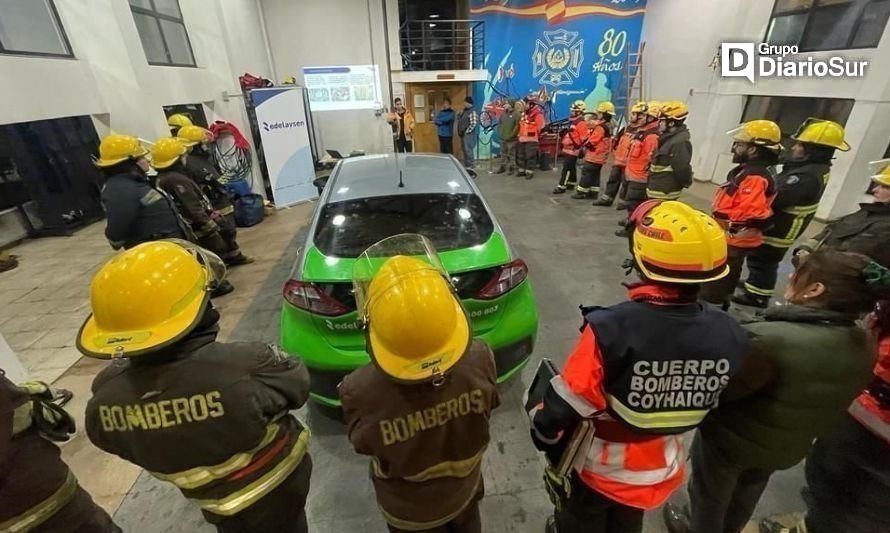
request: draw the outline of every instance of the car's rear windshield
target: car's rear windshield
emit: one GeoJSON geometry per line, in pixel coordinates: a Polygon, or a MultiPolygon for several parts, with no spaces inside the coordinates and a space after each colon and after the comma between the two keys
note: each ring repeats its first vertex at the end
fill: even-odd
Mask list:
{"type": "Polygon", "coordinates": [[[440,252],[469,247],[487,242],[495,227],[479,197],[471,194],[413,194],[358,199],[328,204],[323,208],[314,237],[314,243],[325,256],[355,258],[372,245],[390,236],[405,233],[419,233],[429,238],[440,252]]]}

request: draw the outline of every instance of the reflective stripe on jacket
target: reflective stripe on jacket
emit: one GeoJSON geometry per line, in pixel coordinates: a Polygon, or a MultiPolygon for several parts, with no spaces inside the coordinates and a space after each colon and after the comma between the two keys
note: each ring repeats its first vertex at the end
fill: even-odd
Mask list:
{"type": "Polygon", "coordinates": [[[584,140],[588,137],[589,133],[587,125],[582,117],[576,117],[569,131],[563,136],[562,143],[562,153],[568,155],[578,157],[581,148],[584,144],[584,140]]]}
{"type": "Polygon", "coordinates": [[[658,128],[657,122],[651,125],[636,130],[630,143],[625,174],[627,180],[636,182],[645,183],[648,181],[648,177],[649,167],[652,155],[657,150],[659,141],[658,128]]]}
{"type": "Polygon", "coordinates": [[[739,165],[730,171],[726,183],[718,189],[713,206],[713,217],[727,230],[727,241],[729,245],[739,248],[756,248],[762,244],[762,230],[772,215],[771,205],[775,195],[775,188],[770,170],[767,166],[756,162],[739,165]]]}
{"type": "Polygon", "coordinates": [[[590,131],[585,143],[585,161],[589,163],[602,165],[606,163],[611,146],[611,139],[609,129],[609,125],[604,121],[598,120],[590,131]]]}
{"type": "Polygon", "coordinates": [[[746,346],[745,334],[730,316],[698,303],[679,303],[677,291],[656,285],[642,285],[631,288],[631,301],[607,308],[595,308],[587,314],[581,336],[566,362],[561,374],[552,379],[541,409],[533,416],[535,430],[544,440],[557,438],[581,418],[593,418],[595,429],[574,467],[586,484],[615,501],[642,509],[651,509],[663,503],[683,483],[686,454],[682,436],[694,428],[716,403],[720,392],[738,367],[746,346]]]}

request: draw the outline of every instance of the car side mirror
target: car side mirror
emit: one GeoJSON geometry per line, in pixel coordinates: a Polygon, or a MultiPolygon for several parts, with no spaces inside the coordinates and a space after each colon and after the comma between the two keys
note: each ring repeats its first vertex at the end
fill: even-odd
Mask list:
{"type": "Polygon", "coordinates": [[[474,180],[477,179],[477,172],[473,169],[467,169],[467,172],[474,180]]]}

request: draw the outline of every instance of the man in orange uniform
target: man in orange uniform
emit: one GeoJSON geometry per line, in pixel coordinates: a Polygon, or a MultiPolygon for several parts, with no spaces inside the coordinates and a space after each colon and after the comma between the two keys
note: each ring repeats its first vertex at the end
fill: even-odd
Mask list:
{"type": "Polygon", "coordinates": [[[596,109],[596,116],[588,120],[589,135],[584,145],[585,153],[585,164],[583,168],[581,181],[572,197],[574,199],[587,199],[600,192],[600,179],[602,168],[606,161],[611,147],[611,122],[615,109],[614,105],[610,102],[600,102],[596,109]]]}
{"type": "MultiPolygon", "coordinates": [[[[661,114],[661,103],[654,101],[647,103],[644,120],[640,127],[636,130],[630,144],[625,172],[626,186],[625,198],[628,217],[620,222],[620,226],[625,226],[630,215],[647,197],[646,192],[648,184],[649,165],[652,155],[658,147],[659,139],[659,121],[661,114]]],[[[625,228],[617,231],[616,235],[624,237],[629,236],[629,230],[625,228]]]]}
{"type": "Polygon", "coordinates": [[[534,175],[534,169],[538,163],[538,157],[539,135],[545,123],[542,109],[537,99],[533,97],[528,97],[525,103],[525,111],[520,121],[518,140],[517,165],[518,169],[517,176],[523,176],[527,179],[532,179],[534,175]]]}
{"type": "Polygon", "coordinates": [[[562,149],[563,165],[557,187],[551,192],[555,194],[563,194],[568,189],[573,189],[577,184],[577,160],[581,149],[589,134],[588,127],[584,119],[585,104],[584,100],[577,100],[572,105],[570,115],[571,126],[562,139],[562,149]]]}
{"type": "Polygon", "coordinates": [[[645,112],[647,107],[645,102],[638,102],[632,106],[630,120],[626,127],[619,130],[616,136],[617,140],[613,153],[613,165],[604,191],[600,192],[597,200],[593,202],[593,206],[611,206],[615,198],[619,197],[618,210],[625,210],[624,200],[626,185],[624,174],[630,147],[636,129],[644,123],[646,117],[645,112]]]}
{"type": "Polygon", "coordinates": [[[727,277],[703,286],[702,297],[706,301],[728,307],[729,301],[741,276],[741,271],[746,255],[761,245],[763,241],[763,229],[772,215],[771,205],[776,193],[774,181],[774,167],[778,162],[781,145],[781,132],[779,126],[773,122],[765,120],[752,120],[727,133],[733,138],[733,162],[739,164],[729,172],[726,183],[718,190],[713,207],[714,216],[726,230],[729,247],[728,254],[730,273],[727,277]]]}
{"type": "Polygon", "coordinates": [[[569,438],[582,419],[593,419],[594,435],[582,442],[570,478],[562,483],[571,489],[563,492],[547,531],[563,533],[641,533],[644,511],[660,506],[683,484],[686,466],[685,436],[695,429],[717,402],[720,392],[739,368],[748,343],[744,331],[728,314],[697,301],[700,284],[727,276],[726,241],[722,229],[711,217],[680,202],[652,202],[644,203],[632,217],[636,226],[631,240],[635,267],[642,281],[629,285],[629,300],[610,307],[586,308],[580,339],[568,357],[562,372],[551,380],[541,404],[530,412],[533,423],[532,438],[539,449],[547,450],[569,438]]]}

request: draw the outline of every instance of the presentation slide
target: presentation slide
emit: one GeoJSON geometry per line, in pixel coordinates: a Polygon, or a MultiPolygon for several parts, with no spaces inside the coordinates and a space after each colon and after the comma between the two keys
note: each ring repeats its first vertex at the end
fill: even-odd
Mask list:
{"type": "Polygon", "coordinates": [[[312,111],[332,111],[362,109],[376,109],[381,107],[378,65],[351,65],[341,66],[303,67],[304,82],[309,94],[312,111]]]}

